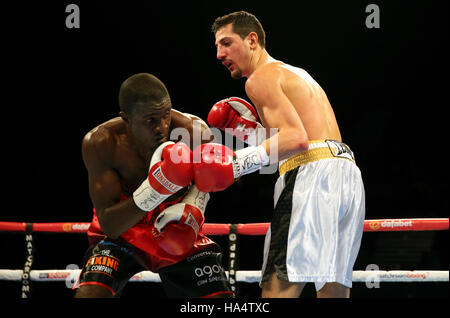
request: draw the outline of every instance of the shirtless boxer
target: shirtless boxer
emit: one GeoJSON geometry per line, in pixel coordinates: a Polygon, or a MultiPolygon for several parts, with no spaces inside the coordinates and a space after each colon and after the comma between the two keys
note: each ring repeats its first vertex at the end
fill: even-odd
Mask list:
{"type": "MultiPolygon", "coordinates": [[[[280,176],[275,186],[274,196],[275,206],[270,228],[266,236],[261,284],[263,297],[299,297],[306,282],[314,282],[318,297],[349,297],[349,289],[352,285],[352,270],[360,247],[365,213],[364,189],[360,171],[355,163],[352,151],[341,140],[341,136],[334,113],[325,93],[316,81],[304,70],[272,58],[265,49],[265,33],[257,18],[246,12],[241,11],[217,18],[212,26],[217,50],[217,57],[229,71],[234,79],[246,77],[245,89],[248,96],[256,107],[257,113],[250,104],[237,98],[223,100],[214,105],[208,117],[208,124],[222,129],[231,128],[234,135],[245,141],[242,130],[249,134],[255,127],[278,128],[277,135],[259,141],[254,145],[229,154],[231,150],[222,148],[224,160],[222,164],[213,165],[197,164],[195,170],[197,185],[203,191],[221,191],[243,175],[255,171],[268,164],[273,138],[278,138],[278,155],[280,176]],[[220,176],[219,186],[215,188],[211,183],[203,184],[201,179],[196,177],[207,174],[220,176]],[[258,114],[262,124],[257,123],[258,114]]],[[[208,157],[211,153],[202,145],[202,155],[208,157]]]]}
{"type": "Polygon", "coordinates": [[[186,128],[191,138],[188,143],[193,144],[194,129],[208,129],[205,123],[197,117],[174,110],[167,90],[163,83],[153,75],[142,73],[131,76],[121,85],[119,94],[120,116],[97,126],[86,135],[82,144],[83,159],[88,172],[90,196],[94,206],[94,216],[88,233],[90,247],[86,254],[75,297],[119,297],[124,286],[133,275],[144,270],[150,270],[159,274],[168,297],[233,297],[222,266],[220,247],[201,233],[205,210],[209,197],[208,193],[200,192],[193,182],[191,150],[184,142],[169,142],[169,135],[174,128],[186,128]],[[194,126],[194,121],[202,124],[194,126]]]}

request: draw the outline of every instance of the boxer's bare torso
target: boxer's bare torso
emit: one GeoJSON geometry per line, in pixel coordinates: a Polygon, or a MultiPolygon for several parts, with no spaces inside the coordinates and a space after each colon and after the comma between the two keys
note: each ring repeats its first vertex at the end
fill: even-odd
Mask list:
{"type": "MultiPolygon", "coordinates": [[[[155,149],[148,149],[145,154],[141,154],[128,134],[124,120],[119,116],[101,124],[90,131],[85,137],[83,148],[89,147],[88,143],[95,143],[97,158],[94,158],[94,153],[87,151],[83,152],[85,160],[88,166],[94,161],[101,159],[97,166],[98,170],[110,168],[116,172],[120,182],[120,186],[123,194],[127,196],[131,195],[147,176],[151,158],[155,149]]],[[[191,136],[193,128],[191,117],[172,109],[169,133],[175,128],[184,128],[188,130],[191,136]]],[[[162,136],[159,142],[162,143],[169,140],[169,135],[162,136]]],[[[93,166],[94,172],[96,172],[93,166]]]]}
{"type": "MultiPolygon", "coordinates": [[[[132,198],[121,202],[123,195],[130,197],[148,175],[150,161],[154,152],[159,144],[169,140],[170,132],[176,128],[185,128],[191,137],[190,145],[193,145],[192,140],[194,127],[198,127],[203,130],[208,126],[201,121],[201,125],[195,126],[193,120],[201,120],[195,116],[184,114],[171,108],[170,117],[166,121],[168,129],[160,129],[158,134],[154,141],[156,146],[145,149],[141,149],[130,134],[125,121],[120,117],[114,118],[96,127],[86,134],[82,144],[83,159],[88,172],[90,196],[101,224],[111,231],[109,237],[116,237],[140,220],[145,215],[134,204],[132,198]]],[[[165,200],[172,201],[185,194],[185,190],[181,190],[165,200]]]]}
{"type": "MultiPolygon", "coordinates": [[[[267,128],[277,128],[281,131],[291,129],[301,131],[308,141],[328,139],[341,141],[341,136],[334,112],[325,93],[318,83],[304,70],[273,59],[267,55],[265,63],[261,64],[249,77],[246,83],[246,92],[256,107],[262,123],[267,128]]],[[[283,152],[283,145],[280,141],[280,160],[288,158],[291,154],[283,152]]],[[[289,136],[289,133],[278,137],[289,136]]]]}
{"type": "MultiPolygon", "coordinates": [[[[325,93],[318,83],[304,70],[284,63],[279,61],[274,61],[268,63],[253,73],[249,80],[253,77],[260,76],[262,77],[267,76],[275,77],[279,82],[279,86],[291,103],[301,120],[310,140],[331,139],[341,141],[341,137],[334,113],[329,101],[325,93]]],[[[263,107],[258,109],[261,120],[264,126],[270,128],[270,124],[273,120],[274,114],[268,109],[263,107]]]]}
{"type": "Polygon", "coordinates": [[[87,166],[92,168],[89,172],[93,174],[105,169],[111,170],[111,176],[106,178],[120,186],[121,193],[129,197],[145,178],[148,173],[149,159],[153,153],[154,149],[150,149],[148,158],[143,158],[134,147],[127,133],[125,124],[122,118],[117,117],[99,125],[87,134],[83,146],[83,157],[87,166]],[[89,143],[95,144],[96,152],[88,151],[89,143]]]}
{"type": "MultiPolygon", "coordinates": [[[[217,57],[230,72],[233,78],[246,77],[245,89],[248,96],[257,109],[261,121],[266,129],[273,128],[278,129],[277,140],[277,146],[278,160],[283,160],[308,149],[308,141],[324,139],[330,139],[341,141],[341,137],[334,113],[324,91],[319,85],[306,71],[286,64],[271,57],[265,49],[258,44],[258,37],[255,32],[251,32],[243,39],[234,31],[231,23],[218,29],[215,34],[217,51],[217,57]]],[[[263,145],[269,155],[274,138],[270,137],[263,145]]]]}

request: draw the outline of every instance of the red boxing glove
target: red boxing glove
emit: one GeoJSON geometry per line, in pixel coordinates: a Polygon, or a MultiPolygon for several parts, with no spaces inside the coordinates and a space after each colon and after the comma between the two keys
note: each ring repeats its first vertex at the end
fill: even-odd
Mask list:
{"type": "Polygon", "coordinates": [[[243,99],[236,97],[231,97],[220,101],[215,104],[210,111],[207,118],[208,125],[224,130],[237,138],[254,146],[259,145],[262,141],[266,139],[266,133],[264,128],[261,124],[257,122],[258,116],[256,111],[252,105],[243,99]]]}
{"type": "Polygon", "coordinates": [[[197,238],[198,233],[204,222],[204,213],[209,197],[209,193],[200,192],[194,184],[185,197],[180,203],[171,206],[160,213],[155,221],[154,227],[159,232],[156,236],[158,246],[171,255],[183,255],[189,252],[192,248],[197,238]]]}
{"type": "Polygon", "coordinates": [[[215,192],[225,190],[243,175],[251,173],[258,170],[263,166],[269,164],[269,158],[265,149],[262,145],[257,147],[251,146],[234,152],[224,145],[211,143],[201,145],[194,150],[193,160],[194,177],[195,183],[199,190],[205,192],[215,192]]]}
{"type": "Polygon", "coordinates": [[[208,143],[199,146],[194,150],[193,161],[194,177],[195,183],[199,190],[205,192],[215,192],[224,190],[234,183],[233,164],[233,160],[235,153],[230,149],[224,145],[212,143],[208,143]]]}
{"type": "Polygon", "coordinates": [[[188,146],[180,142],[176,143],[169,141],[159,146],[154,153],[150,165],[148,177],[133,194],[133,198],[136,205],[142,210],[146,212],[153,210],[155,208],[168,197],[191,183],[193,179],[192,156],[192,152],[188,146]]]}

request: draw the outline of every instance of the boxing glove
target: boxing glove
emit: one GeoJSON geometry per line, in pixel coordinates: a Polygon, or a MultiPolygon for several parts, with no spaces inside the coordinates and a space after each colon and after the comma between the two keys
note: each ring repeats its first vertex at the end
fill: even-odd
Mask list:
{"type": "Polygon", "coordinates": [[[245,142],[253,146],[256,146],[262,143],[266,138],[266,133],[265,129],[257,120],[258,116],[256,111],[252,105],[243,99],[236,97],[231,97],[220,101],[215,104],[210,111],[207,118],[207,122],[211,126],[219,128],[245,142]]]}
{"type": "Polygon", "coordinates": [[[155,221],[154,226],[159,233],[157,237],[158,246],[171,255],[183,255],[189,252],[192,248],[197,238],[198,233],[204,222],[204,215],[207,203],[209,199],[209,194],[204,192],[200,192],[194,184],[181,202],[167,208],[159,214],[155,221]]]}
{"type": "Polygon", "coordinates": [[[148,176],[137,190],[133,194],[133,199],[137,207],[146,212],[153,210],[168,197],[185,187],[191,184],[193,179],[192,152],[188,146],[180,142],[176,143],[169,141],[160,145],[155,151],[151,160],[148,176]]]}
{"type": "Polygon", "coordinates": [[[242,176],[256,171],[269,164],[269,157],[265,149],[262,145],[257,147],[252,146],[241,149],[235,152],[226,146],[219,144],[209,143],[201,145],[194,150],[193,155],[193,159],[194,181],[199,190],[205,192],[215,192],[224,190],[234,183],[238,179],[242,176]]]}

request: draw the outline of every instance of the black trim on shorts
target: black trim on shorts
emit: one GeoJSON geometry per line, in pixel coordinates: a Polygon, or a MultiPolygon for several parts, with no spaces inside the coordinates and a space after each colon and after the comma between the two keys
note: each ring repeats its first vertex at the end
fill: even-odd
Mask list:
{"type": "MultiPolygon", "coordinates": [[[[159,269],[158,273],[161,279],[164,290],[169,298],[198,297],[208,297],[221,294],[226,294],[233,296],[229,282],[222,265],[222,256],[220,246],[215,244],[175,264],[159,269]]],[[[115,240],[105,239],[88,249],[78,283],[76,287],[87,285],[97,285],[108,289],[114,297],[119,297],[131,277],[140,272],[148,269],[145,265],[143,256],[141,251],[123,240],[115,240]]]]}
{"type": "Polygon", "coordinates": [[[130,278],[141,271],[146,269],[136,256],[136,252],[133,246],[123,241],[116,241],[105,239],[88,249],[85,255],[84,264],[81,272],[78,286],[91,285],[98,285],[104,287],[110,291],[114,297],[120,297],[122,291],[130,278]]]}
{"type": "Polygon", "coordinates": [[[271,232],[270,245],[265,270],[262,277],[262,281],[267,281],[271,273],[275,271],[278,279],[288,281],[286,262],[288,239],[290,222],[292,211],[292,206],[293,192],[298,171],[300,167],[298,167],[285,173],[285,186],[281,193],[276,205],[274,211],[270,225],[271,232]]]}
{"type": "Polygon", "coordinates": [[[159,269],[159,274],[164,288],[168,297],[173,298],[198,297],[208,297],[220,294],[227,294],[232,297],[233,293],[224,269],[222,265],[222,253],[209,249],[197,253],[176,264],[159,269]]]}

